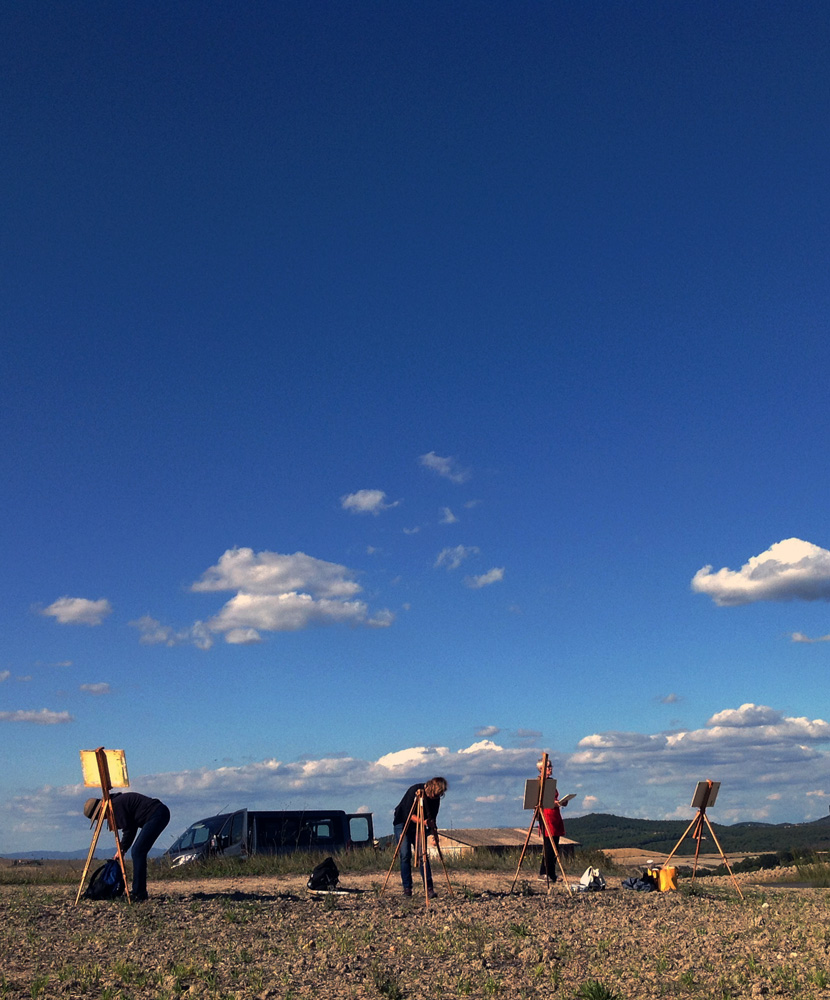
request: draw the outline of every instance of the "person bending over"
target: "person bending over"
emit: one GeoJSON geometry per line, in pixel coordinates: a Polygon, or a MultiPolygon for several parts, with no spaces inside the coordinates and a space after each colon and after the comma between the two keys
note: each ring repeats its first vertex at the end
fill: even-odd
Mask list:
{"type": "MultiPolygon", "coordinates": [[[[159,800],[133,792],[111,794],[111,798],[117,829],[122,831],[119,843],[123,855],[132,845],[133,879],[130,897],[133,902],[147,901],[147,855],[159,836],[169,823],[170,815],[168,807],[159,800]]],[[[86,801],[83,812],[86,817],[96,823],[102,799],[91,798],[86,801]]]]}
{"type": "MultiPolygon", "coordinates": [[[[419,790],[423,792],[423,813],[426,832],[432,836],[437,847],[438,841],[437,826],[436,822],[441,800],[448,787],[447,781],[442,777],[435,777],[425,783],[418,783],[409,787],[395,809],[393,817],[394,834],[396,843],[400,843],[400,869],[404,896],[411,896],[413,883],[411,867],[412,853],[416,841],[418,820],[417,808],[413,811],[416,795],[419,790]]],[[[426,885],[427,895],[432,899],[435,895],[429,858],[425,856],[421,868],[421,875],[426,885]]]]}

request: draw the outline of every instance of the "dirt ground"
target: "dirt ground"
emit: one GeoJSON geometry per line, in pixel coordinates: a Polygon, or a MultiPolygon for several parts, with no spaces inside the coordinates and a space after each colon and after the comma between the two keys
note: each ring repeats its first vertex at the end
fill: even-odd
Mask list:
{"type": "MultiPolygon", "coordinates": [[[[462,997],[576,998],[591,981],[605,988],[594,999],[645,1000],[656,997],[724,998],[779,997],[830,997],[830,897],[827,890],[779,888],[759,883],[760,875],[739,876],[743,902],[729,879],[698,879],[694,895],[682,881],[678,893],[640,893],[620,888],[620,878],[609,878],[605,892],[571,894],[560,883],[548,893],[530,869],[522,872],[512,893],[513,874],[486,872],[451,872],[452,892],[443,877],[436,877],[437,898],[427,903],[422,894],[404,899],[396,871],[381,896],[385,872],[343,877],[344,895],[311,897],[301,876],[150,882],[151,901],[141,904],[83,902],[74,906],[76,888],[64,885],[0,885],[0,998],[134,998],[199,997],[222,998],[423,998],[427,1000],[462,997]]],[[[793,873],[763,873],[768,881],[793,873]]]]}

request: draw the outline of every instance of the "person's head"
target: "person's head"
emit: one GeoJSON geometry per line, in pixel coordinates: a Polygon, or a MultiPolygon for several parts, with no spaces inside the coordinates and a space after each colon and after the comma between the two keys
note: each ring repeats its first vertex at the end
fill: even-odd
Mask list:
{"type": "Polygon", "coordinates": [[[98,798],[91,798],[85,801],[83,811],[84,815],[93,823],[97,817],[99,808],[102,800],[98,798]]]}
{"type": "Polygon", "coordinates": [[[444,795],[448,788],[448,784],[445,778],[441,777],[433,777],[424,786],[425,795],[429,798],[439,798],[444,795]]]}
{"type": "MultiPolygon", "coordinates": [[[[552,762],[549,757],[547,760],[546,776],[552,775],[552,762]]],[[[540,759],[537,763],[537,769],[541,774],[543,767],[544,759],[540,759]]]]}

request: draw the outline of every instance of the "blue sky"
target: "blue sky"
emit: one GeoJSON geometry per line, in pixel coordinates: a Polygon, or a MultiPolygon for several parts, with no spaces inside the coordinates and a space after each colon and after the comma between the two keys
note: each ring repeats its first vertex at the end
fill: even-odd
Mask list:
{"type": "Polygon", "coordinates": [[[126,750],[133,789],[162,797],[172,808],[168,841],[194,819],[230,806],[370,808],[382,834],[405,785],[438,773],[450,780],[441,820],[452,826],[525,825],[519,796],[541,748],[551,751],[561,788],[578,793],[570,811],[685,818],[697,779],[722,781],[715,820],[799,821],[826,815],[830,799],[827,682],[830,582],[827,443],[830,23],[825,3],[394,3],[106,4],[14,2],[0,12],[4,109],[0,147],[3,545],[6,570],[0,579],[0,851],[86,846],[78,751],[102,745],[126,750]]]}

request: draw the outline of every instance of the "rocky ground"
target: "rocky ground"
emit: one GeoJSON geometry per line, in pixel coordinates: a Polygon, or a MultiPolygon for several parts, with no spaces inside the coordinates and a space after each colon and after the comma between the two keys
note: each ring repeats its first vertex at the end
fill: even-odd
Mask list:
{"type": "MultiPolygon", "coordinates": [[[[76,888],[66,885],[0,885],[0,998],[64,997],[131,998],[199,997],[222,998],[440,998],[477,997],[648,1000],[655,997],[724,998],[779,997],[830,997],[830,897],[827,890],[758,885],[759,875],[739,876],[743,902],[730,879],[698,879],[693,895],[682,878],[678,893],[639,893],[620,888],[620,878],[609,878],[605,892],[571,894],[560,884],[551,890],[524,871],[511,892],[512,873],[451,872],[453,894],[445,881],[437,880],[438,898],[427,903],[422,895],[404,899],[395,873],[381,895],[385,872],[344,877],[345,895],[311,897],[305,887],[305,877],[211,879],[207,881],[157,881],[150,884],[151,900],[143,904],[81,902],[74,906],[76,888]]],[[[780,871],[763,875],[768,880],[786,876],[780,871]]]]}

